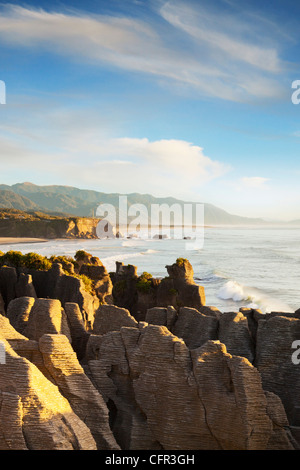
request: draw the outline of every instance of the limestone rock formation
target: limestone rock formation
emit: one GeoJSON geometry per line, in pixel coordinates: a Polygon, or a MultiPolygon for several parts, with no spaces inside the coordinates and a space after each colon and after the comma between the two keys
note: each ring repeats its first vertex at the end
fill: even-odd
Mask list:
{"type": "Polygon", "coordinates": [[[29,318],[30,313],[35,302],[35,298],[31,297],[19,297],[12,300],[9,304],[7,310],[7,316],[11,324],[18,332],[22,333],[27,325],[29,318]]]}
{"type": "Polygon", "coordinates": [[[27,324],[23,331],[23,334],[30,339],[38,341],[41,336],[46,333],[65,334],[71,342],[71,336],[67,321],[66,315],[60,301],[56,299],[42,299],[40,298],[35,300],[34,304],[30,312],[27,324]]]}
{"type": "Polygon", "coordinates": [[[116,273],[111,273],[113,285],[113,300],[114,304],[120,307],[127,308],[137,321],[145,321],[147,310],[157,307],[167,307],[172,306],[177,309],[182,306],[194,308],[200,310],[205,304],[205,295],[204,288],[196,284],[193,279],[193,269],[191,265],[187,260],[179,258],[172,266],[166,266],[169,276],[161,280],[144,273],[140,276],[137,275],[137,268],[131,265],[125,266],[121,263],[116,263],[116,273]]]}
{"type": "Polygon", "coordinates": [[[110,331],[117,331],[121,329],[121,327],[137,327],[138,324],[134,317],[130,315],[129,310],[112,305],[108,305],[102,304],[98,309],[96,313],[93,328],[93,334],[103,335],[110,331]]]}
{"type": "Polygon", "coordinates": [[[0,413],[1,417],[0,424],[0,445],[2,449],[59,450],[72,450],[76,449],[95,450],[96,444],[88,427],[78,417],[73,411],[68,401],[59,392],[56,386],[46,379],[39,369],[28,360],[17,355],[3,336],[1,340],[5,346],[6,357],[5,364],[0,364],[0,413]]]}
{"type": "Polygon", "coordinates": [[[189,349],[194,349],[199,347],[209,340],[214,340],[218,338],[218,319],[212,316],[206,315],[193,308],[185,307],[181,307],[178,313],[178,317],[172,329],[173,334],[183,339],[189,349]]]}
{"type": "Polygon", "coordinates": [[[64,308],[67,318],[69,329],[70,331],[72,347],[76,353],[79,360],[84,357],[86,348],[86,344],[90,335],[86,330],[82,314],[78,305],[78,304],[70,302],[65,302],[64,308]]]}
{"type": "Polygon", "coordinates": [[[35,298],[37,297],[35,289],[32,281],[32,277],[30,274],[20,273],[20,274],[15,287],[16,297],[31,297],[35,298]]]}
{"type": "Polygon", "coordinates": [[[1,292],[0,293],[0,314],[3,315],[5,314],[5,306],[3,298],[1,292]]]}
{"type": "Polygon", "coordinates": [[[6,309],[10,301],[14,299],[16,297],[16,293],[15,288],[17,281],[18,278],[16,270],[14,267],[6,266],[1,266],[0,271],[0,292],[1,292],[4,303],[5,309],[6,309]]]}
{"type": "Polygon", "coordinates": [[[46,367],[53,378],[61,393],[68,401],[76,415],[88,426],[95,440],[98,449],[115,450],[119,448],[109,427],[109,423],[108,410],[102,397],[85,374],[66,336],[57,334],[46,334],[41,337],[39,341],[40,350],[46,367]]]}
{"type": "MultiPolygon", "coordinates": [[[[269,411],[268,402],[263,390],[259,372],[247,359],[230,355],[223,344],[218,341],[208,341],[199,348],[190,352],[183,340],[173,335],[166,327],[141,323],[138,328],[126,328],[100,336],[90,336],[87,349],[87,360],[95,384],[114,413],[112,428],[121,447],[129,449],[210,449],[268,449],[268,444],[274,441],[274,428],[281,439],[277,439],[282,449],[292,449],[293,447],[285,430],[286,420],[282,419],[283,406],[277,413],[281,418],[274,423],[269,411]]],[[[277,414],[273,409],[273,417],[277,414]]]]}
{"type": "Polygon", "coordinates": [[[245,357],[252,363],[254,359],[254,346],[248,324],[248,319],[240,312],[225,312],[220,316],[219,321],[218,339],[225,344],[228,352],[233,355],[237,355],[245,357]]]}
{"type": "Polygon", "coordinates": [[[275,316],[271,315],[264,320],[259,321],[257,333],[255,365],[261,374],[263,386],[264,390],[272,392],[279,396],[283,404],[290,424],[296,428],[295,432],[299,433],[300,429],[299,402],[300,386],[300,366],[292,362],[292,355],[295,350],[292,347],[294,341],[299,341],[300,337],[300,319],[278,315],[275,316]]]}

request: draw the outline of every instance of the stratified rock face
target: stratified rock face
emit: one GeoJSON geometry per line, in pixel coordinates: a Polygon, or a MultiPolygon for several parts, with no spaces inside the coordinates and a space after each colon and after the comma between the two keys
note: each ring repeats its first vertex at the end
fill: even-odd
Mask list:
{"type": "Polygon", "coordinates": [[[292,347],[294,341],[300,341],[300,319],[296,318],[281,316],[269,316],[268,319],[259,321],[257,333],[256,352],[255,364],[261,375],[264,389],[274,393],[279,396],[285,408],[290,423],[294,426],[300,427],[299,411],[300,379],[300,365],[294,364],[292,360],[292,354],[296,351],[292,347]]]}
{"type": "Polygon", "coordinates": [[[252,363],[254,358],[254,346],[248,324],[247,318],[240,312],[225,312],[219,318],[219,324],[218,339],[225,344],[228,352],[233,355],[237,355],[245,357],[252,363]]]}
{"type": "Polygon", "coordinates": [[[35,298],[37,297],[35,289],[32,281],[32,277],[30,274],[20,273],[18,280],[15,287],[16,295],[18,297],[31,297],[35,298]]]}
{"type": "Polygon", "coordinates": [[[56,386],[46,379],[39,369],[26,359],[17,355],[3,336],[1,340],[5,347],[5,363],[0,365],[0,447],[4,449],[57,450],[72,450],[77,449],[96,450],[96,445],[89,429],[78,417],[73,411],[68,402],[59,392],[56,386]]]}
{"type": "Polygon", "coordinates": [[[0,394],[0,450],[28,450],[23,433],[22,426],[23,408],[21,398],[16,393],[1,391],[0,394]]]}
{"type": "Polygon", "coordinates": [[[67,318],[70,331],[72,346],[77,355],[78,359],[80,360],[84,357],[86,348],[86,344],[90,335],[86,330],[81,311],[77,303],[65,302],[64,308],[67,318]]]}
{"type": "Polygon", "coordinates": [[[79,418],[83,420],[90,430],[95,440],[98,449],[119,449],[119,448],[109,427],[109,423],[108,410],[102,397],[92,384],[84,372],[66,336],[57,334],[53,335],[48,334],[41,337],[39,341],[40,350],[43,356],[44,363],[63,396],[67,399],[73,410],[79,418]]]}
{"type": "MultiPolygon", "coordinates": [[[[175,336],[165,327],[140,323],[138,328],[126,328],[100,336],[91,335],[87,349],[87,359],[93,380],[114,413],[112,428],[121,447],[129,449],[197,449],[201,450],[234,449],[267,449],[269,441],[273,440],[275,424],[268,413],[268,402],[262,388],[259,372],[247,359],[228,354],[224,345],[218,341],[208,341],[200,348],[190,351],[182,339],[175,336]]],[[[277,435],[282,434],[281,448],[290,449],[292,447],[282,425],[285,420],[276,420],[277,435]]]]}
{"type": "Polygon", "coordinates": [[[103,265],[99,259],[98,261],[98,265],[84,264],[81,265],[79,273],[86,276],[94,282],[94,288],[95,292],[101,303],[112,303],[112,293],[113,285],[110,277],[106,269],[103,265]]]}
{"type": "Polygon", "coordinates": [[[100,335],[105,334],[110,331],[118,331],[122,327],[137,327],[138,324],[134,317],[131,316],[128,310],[123,308],[117,307],[113,305],[106,305],[104,304],[99,307],[96,313],[93,328],[93,334],[97,334],[100,335]]]}
{"type": "Polygon", "coordinates": [[[11,301],[8,306],[7,311],[7,316],[11,324],[18,332],[22,333],[27,325],[29,319],[30,313],[35,302],[35,298],[31,297],[20,297],[11,301]]]}
{"type": "Polygon", "coordinates": [[[112,292],[114,304],[120,307],[127,308],[137,321],[145,321],[147,310],[158,307],[162,307],[166,308],[172,306],[176,309],[183,306],[199,309],[205,305],[205,293],[203,287],[195,284],[193,277],[193,269],[190,263],[186,260],[182,259],[170,266],[166,266],[169,276],[161,280],[150,277],[147,289],[143,289],[139,284],[139,279],[137,275],[137,268],[131,265],[125,266],[121,263],[117,263],[116,273],[112,276],[114,287],[112,292]]]}
{"type": "Polygon", "coordinates": [[[210,340],[214,340],[218,338],[218,319],[204,314],[195,309],[186,307],[179,308],[179,310],[177,319],[172,329],[173,334],[183,339],[189,349],[194,349],[199,347],[207,341],[210,340]]]}
{"type": "Polygon", "coordinates": [[[165,306],[172,305],[176,308],[184,306],[194,308],[200,310],[202,306],[205,306],[206,301],[205,296],[205,292],[203,287],[195,284],[193,277],[194,274],[192,266],[188,260],[182,259],[181,261],[177,260],[177,262],[170,266],[166,266],[169,276],[169,277],[162,280],[157,289],[157,301],[156,305],[161,306],[165,306]]]}
{"type": "Polygon", "coordinates": [[[0,314],[3,315],[5,314],[5,306],[3,298],[1,292],[0,293],[0,314]]]}
{"type": "Polygon", "coordinates": [[[15,288],[17,281],[17,273],[15,267],[3,266],[0,269],[0,290],[4,302],[5,308],[6,310],[8,303],[16,297],[16,293],[15,288]]]}
{"type": "Polygon", "coordinates": [[[46,333],[61,334],[66,335],[71,342],[71,337],[65,313],[59,300],[55,299],[36,299],[34,304],[31,310],[27,324],[23,331],[23,334],[30,339],[38,341],[41,336],[46,333]]]}

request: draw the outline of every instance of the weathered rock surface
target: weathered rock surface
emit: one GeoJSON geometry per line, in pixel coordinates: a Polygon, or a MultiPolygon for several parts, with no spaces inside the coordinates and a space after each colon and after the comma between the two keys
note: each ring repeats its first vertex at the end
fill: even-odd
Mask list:
{"type": "Polygon", "coordinates": [[[293,364],[292,355],[295,350],[292,347],[293,343],[300,340],[300,319],[291,317],[279,316],[271,316],[259,321],[257,333],[255,365],[261,374],[264,389],[274,393],[279,396],[285,408],[289,422],[294,426],[300,427],[300,419],[298,411],[299,407],[300,381],[300,365],[293,364]]]}
{"type": "Polygon", "coordinates": [[[45,365],[59,389],[62,395],[67,399],[73,410],[80,419],[85,422],[94,438],[98,449],[115,450],[119,448],[109,426],[108,410],[102,397],[85,374],[66,336],[57,334],[52,335],[46,334],[41,337],[39,341],[39,345],[45,365]]]}
{"type": "Polygon", "coordinates": [[[71,336],[67,321],[66,315],[60,301],[56,299],[42,299],[40,298],[35,300],[34,304],[30,312],[27,324],[23,331],[23,334],[30,339],[38,341],[41,336],[46,333],[52,334],[65,334],[71,342],[71,336]]]}
{"type": "Polygon", "coordinates": [[[17,281],[18,278],[16,270],[14,267],[4,266],[3,265],[0,269],[0,290],[4,302],[5,308],[6,310],[8,303],[16,297],[16,293],[15,288],[17,281]]]}
{"type": "Polygon", "coordinates": [[[219,318],[219,322],[218,339],[225,344],[228,352],[233,355],[237,355],[245,357],[252,363],[254,358],[254,346],[248,324],[247,318],[240,312],[225,312],[219,318]]]}
{"type": "Polygon", "coordinates": [[[117,440],[123,448],[170,449],[268,449],[268,442],[274,442],[274,428],[281,439],[276,439],[285,450],[293,447],[285,430],[286,420],[282,419],[283,407],[277,414],[282,417],[274,423],[268,411],[268,403],[262,387],[259,372],[247,359],[230,355],[223,344],[218,341],[208,341],[201,347],[190,352],[184,341],[175,336],[165,327],[140,323],[138,328],[126,328],[100,336],[91,336],[87,347],[87,357],[93,380],[114,413],[112,428],[117,435],[117,440]]]}
{"type": "Polygon", "coordinates": [[[95,317],[93,328],[93,334],[103,335],[111,331],[117,331],[121,329],[121,327],[137,327],[138,324],[134,317],[130,315],[129,310],[112,305],[108,305],[102,304],[96,312],[95,317]]]}
{"type": "Polygon", "coordinates": [[[298,403],[300,388],[300,368],[292,359],[294,341],[300,341],[300,314],[276,312],[265,314],[256,309],[241,308],[239,312],[221,312],[214,307],[205,305],[204,289],[194,283],[192,265],[182,258],[167,268],[169,276],[163,280],[155,279],[146,273],[139,278],[136,267],[117,263],[117,271],[109,276],[99,259],[83,252],[75,271],[90,277],[98,294],[88,293],[79,277],[65,274],[60,264],[54,263],[49,271],[25,271],[9,267],[0,267],[0,340],[6,349],[6,364],[0,364],[0,449],[126,449],[181,450],[262,449],[300,449],[300,407],[298,403]]]}
{"type": "Polygon", "coordinates": [[[87,342],[90,335],[86,330],[82,314],[79,307],[77,303],[65,302],[64,308],[66,315],[71,337],[72,346],[77,355],[78,359],[80,360],[84,357],[85,353],[86,347],[87,342]]]}
{"type": "Polygon", "coordinates": [[[178,317],[172,329],[173,334],[183,339],[189,349],[194,349],[199,347],[209,340],[213,340],[218,338],[218,322],[217,318],[207,315],[202,314],[201,312],[193,308],[185,307],[181,307],[178,313],[178,317]]]}
{"type": "Polygon", "coordinates": [[[68,401],[59,392],[56,386],[46,379],[39,369],[28,360],[17,355],[7,341],[2,337],[1,342],[5,344],[6,356],[5,364],[0,364],[0,413],[1,417],[0,424],[0,444],[2,449],[59,450],[72,450],[77,449],[96,450],[96,445],[89,429],[78,417],[73,411],[68,401]]]}
{"type": "Polygon", "coordinates": [[[32,277],[30,274],[20,273],[20,274],[15,287],[16,297],[31,297],[35,298],[37,297],[35,289],[32,281],[32,277]]]}
{"type": "Polygon", "coordinates": [[[116,273],[111,273],[113,284],[113,303],[118,306],[128,309],[137,321],[145,321],[147,310],[157,307],[167,307],[172,306],[176,309],[183,306],[199,309],[205,305],[205,293],[203,287],[195,284],[193,277],[193,269],[190,263],[186,259],[182,259],[170,266],[166,266],[169,276],[161,280],[149,277],[147,284],[140,285],[136,267],[131,265],[125,266],[121,263],[116,263],[116,273]]]}
{"type": "Polygon", "coordinates": [[[31,297],[20,297],[11,301],[8,306],[7,311],[7,316],[11,324],[18,332],[22,333],[27,325],[29,319],[30,313],[35,302],[35,298],[31,297]]]}

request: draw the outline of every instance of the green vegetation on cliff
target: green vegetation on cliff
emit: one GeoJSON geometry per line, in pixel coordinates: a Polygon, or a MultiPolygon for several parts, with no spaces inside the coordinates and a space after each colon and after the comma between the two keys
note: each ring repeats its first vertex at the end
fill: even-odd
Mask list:
{"type": "Polygon", "coordinates": [[[64,215],[48,214],[38,211],[24,211],[13,209],[0,209],[0,237],[16,237],[21,238],[26,237],[52,239],[59,238],[97,238],[96,228],[99,221],[99,218],[91,218],[77,217],[64,215]]]}
{"type": "Polygon", "coordinates": [[[60,263],[65,274],[74,276],[82,281],[87,292],[94,293],[94,288],[93,281],[87,276],[76,272],[78,265],[76,259],[68,256],[52,256],[48,258],[33,252],[22,254],[21,252],[12,250],[5,253],[0,251],[0,266],[7,266],[17,268],[24,268],[42,271],[49,271],[52,267],[54,263],[60,263]]]}

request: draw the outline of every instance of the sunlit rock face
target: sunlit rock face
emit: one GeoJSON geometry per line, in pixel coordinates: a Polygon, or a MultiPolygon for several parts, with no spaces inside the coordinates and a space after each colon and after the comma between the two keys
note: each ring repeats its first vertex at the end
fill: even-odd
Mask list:
{"type": "Polygon", "coordinates": [[[181,259],[167,268],[169,276],[163,282],[145,275],[142,279],[136,274],[136,267],[119,264],[113,286],[129,308],[111,303],[111,286],[106,285],[107,275],[99,261],[88,255],[79,266],[92,277],[101,292],[97,297],[85,291],[82,280],[64,273],[60,264],[54,264],[49,271],[35,271],[32,278],[36,291],[31,290],[31,277],[21,278],[19,293],[26,294],[15,298],[18,277],[14,268],[2,271],[0,282],[0,399],[0,449],[133,450],[277,450],[298,449],[300,445],[300,428],[298,398],[300,369],[291,361],[293,341],[300,339],[299,312],[292,314],[274,312],[265,315],[255,309],[245,308],[237,312],[222,312],[211,306],[205,306],[205,299],[193,281],[193,270],[187,260],[181,259]],[[143,310],[142,321],[132,314],[133,305],[143,310]]]}
{"type": "Polygon", "coordinates": [[[263,392],[259,371],[245,358],[233,356],[228,353],[224,344],[210,340],[199,348],[190,351],[183,340],[175,336],[165,327],[140,323],[138,328],[123,328],[119,331],[109,333],[103,336],[91,337],[87,349],[87,359],[94,382],[108,404],[114,411],[114,420],[111,426],[122,448],[135,449],[198,449],[203,450],[238,449],[243,450],[272,448],[275,438],[282,448],[291,449],[293,447],[284,428],[287,424],[286,416],[280,401],[272,400],[279,412],[269,412],[271,398],[263,392]],[[274,415],[281,417],[274,421],[274,415]]]}
{"type": "Polygon", "coordinates": [[[36,366],[26,359],[17,355],[7,341],[2,337],[6,352],[4,364],[0,364],[0,401],[1,405],[0,438],[1,449],[59,450],[87,449],[96,450],[96,444],[90,430],[78,416],[73,411],[67,399],[63,397],[56,386],[46,378],[36,366]]]}

